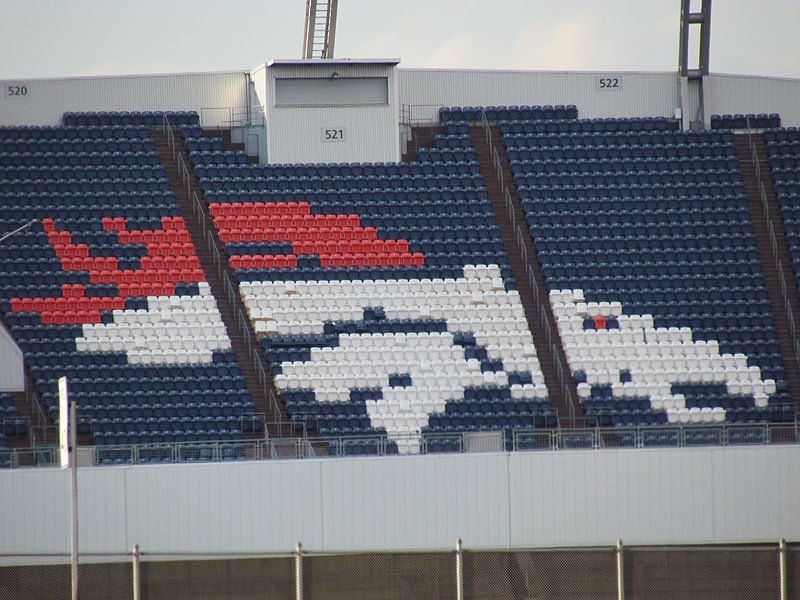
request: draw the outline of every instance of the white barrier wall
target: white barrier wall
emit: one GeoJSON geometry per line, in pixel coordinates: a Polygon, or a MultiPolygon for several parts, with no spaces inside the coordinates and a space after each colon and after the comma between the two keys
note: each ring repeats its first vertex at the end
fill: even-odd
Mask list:
{"type": "Polygon", "coordinates": [[[198,111],[206,126],[229,126],[248,104],[249,73],[243,72],[223,72],[217,73],[83,77],[52,79],[1,80],[3,94],[0,104],[0,125],[59,125],[65,111],[198,111]]]}
{"type": "MultiPolygon", "coordinates": [[[[82,553],[128,552],[136,542],[145,552],[287,552],[300,540],[306,550],[451,549],[459,536],[469,548],[505,548],[575,545],[611,545],[619,538],[630,544],[705,543],[800,540],[800,468],[800,445],[778,446],[500,453],[340,459],[280,460],[209,464],[82,468],[79,475],[80,541],[82,553]]],[[[69,472],[53,468],[0,471],[0,556],[0,561],[23,563],[32,559],[6,555],[47,552],[69,553],[69,472]]]]}

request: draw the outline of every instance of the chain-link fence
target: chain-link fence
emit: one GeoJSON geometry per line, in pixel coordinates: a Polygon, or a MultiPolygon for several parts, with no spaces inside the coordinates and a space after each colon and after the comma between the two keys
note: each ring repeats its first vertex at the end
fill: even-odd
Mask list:
{"type": "Polygon", "coordinates": [[[672,600],[694,600],[700,598],[710,600],[740,600],[761,598],[765,599],[780,598],[779,550],[775,545],[738,547],[734,546],[702,548],[693,547],[679,548],[628,548],[625,554],[624,580],[627,597],[645,600],[668,598],[672,600]]]}
{"type": "MultiPolygon", "coordinates": [[[[144,552],[122,557],[104,557],[115,562],[98,562],[98,557],[83,557],[79,570],[79,600],[550,600],[792,600],[800,598],[800,543],[696,546],[648,546],[561,548],[492,551],[463,549],[433,552],[290,553],[267,556],[166,555],[144,552]]],[[[69,600],[71,596],[70,565],[62,564],[19,564],[0,567],[0,600],[69,600]]],[[[0,556],[0,564],[64,560],[68,557],[25,556],[0,556]]]]}
{"type": "Polygon", "coordinates": [[[302,556],[302,600],[368,600],[378,598],[385,600],[402,600],[412,598],[416,600],[450,600],[454,599],[455,563],[452,553],[377,553],[302,556]]]}
{"type": "Polygon", "coordinates": [[[506,552],[464,552],[464,600],[496,600],[541,598],[556,599],[608,599],[616,597],[616,582],[615,551],[608,548],[589,548],[585,549],[560,549],[506,552]]]}

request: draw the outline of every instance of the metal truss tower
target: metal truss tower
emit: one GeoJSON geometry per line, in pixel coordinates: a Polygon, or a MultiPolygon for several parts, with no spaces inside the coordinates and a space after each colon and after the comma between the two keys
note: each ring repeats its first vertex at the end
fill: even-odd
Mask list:
{"type": "Polygon", "coordinates": [[[709,57],[711,22],[711,0],[701,0],[700,12],[691,12],[691,0],[681,0],[680,46],[679,55],[679,69],[681,76],[691,79],[698,79],[709,74],[709,57]],[[689,49],[690,25],[700,25],[699,51],[697,69],[689,68],[689,49]]]}
{"type": "Polygon", "coordinates": [[[680,44],[678,61],[679,73],[685,84],[687,94],[691,94],[696,100],[696,111],[690,120],[699,128],[705,119],[703,88],[704,77],[709,74],[710,36],[711,32],[711,0],[695,0],[695,4],[700,4],[700,12],[692,12],[692,0],[681,0],[680,44]],[[698,56],[696,68],[691,67],[689,63],[690,29],[692,25],[699,26],[699,41],[698,56]]]}
{"type": "Polygon", "coordinates": [[[334,58],[334,48],[338,0],[306,0],[306,9],[303,55],[303,59],[323,59],[334,58]]]}

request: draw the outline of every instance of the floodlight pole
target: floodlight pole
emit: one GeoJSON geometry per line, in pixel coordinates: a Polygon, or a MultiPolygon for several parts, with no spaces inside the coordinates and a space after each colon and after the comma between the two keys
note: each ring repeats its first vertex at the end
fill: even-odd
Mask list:
{"type": "Polygon", "coordinates": [[[78,546],[78,492],[77,469],[77,438],[76,415],[76,403],[69,400],[68,385],[68,377],[61,377],[58,381],[59,407],[59,444],[61,468],[70,468],[70,512],[71,534],[71,600],[78,600],[78,563],[79,559],[78,546]]]}
{"type": "Polygon", "coordinates": [[[76,419],[76,402],[70,402],[70,422],[69,426],[70,434],[70,460],[71,482],[71,558],[72,600],[78,600],[78,510],[77,452],[76,419]]]}
{"type": "Polygon", "coordinates": [[[697,112],[691,120],[697,124],[705,122],[705,113],[703,86],[704,78],[709,72],[711,22],[711,10],[712,0],[694,0],[701,6],[699,11],[692,11],[692,0],[681,0],[680,37],[679,45],[678,66],[679,76],[684,79],[688,88],[697,92],[697,112]],[[699,27],[699,44],[696,69],[690,65],[690,28],[693,26],[699,27]]]}

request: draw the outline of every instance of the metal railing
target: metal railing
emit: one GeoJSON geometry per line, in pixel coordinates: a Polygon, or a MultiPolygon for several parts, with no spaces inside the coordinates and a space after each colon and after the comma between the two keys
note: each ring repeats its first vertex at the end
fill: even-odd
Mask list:
{"type": "Polygon", "coordinates": [[[227,259],[221,254],[213,229],[209,225],[211,218],[203,201],[193,185],[194,178],[178,146],[173,127],[164,116],[161,129],[165,132],[172,155],[176,160],[180,178],[191,200],[192,208],[217,271],[217,275],[221,280],[230,306],[234,314],[238,331],[246,342],[248,355],[258,376],[262,391],[269,404],[271,419],[277,423],[282,423],[282,414],[271,383],[271,373],[259,351],[258,345],[254,340],[248,318],[242,307],[237,285],[232,282],[228,273],[227,259]]]}
{"type": "Polygon", "coordinates": [[[201,107],[199,112],[200,126],[211,129],[218,128],[256,127],[265,125],[265,118],[259,106],[229,107],[201,107]]]}
{"type": "MultiPolygon", "coordinates": [[[[390,440],[384,435],[350,435],[315,437],[266,438],[262,439],[114,445],[83,446],[79,461],[82,466],[126,465],[164,463],[216,462],[234,460],[300,459],[314,457],[324,458],[362,456],[384,456],[397,455],[402,442],[418,442],[418,455],[451,453],[549,451],[660,448],[793,444],[800,444],[800,422],[788,423],[729,424],[725,423],[670,424],[635,427],[602,427],[578,429],[527,429],[495,430],[399,436],[390,440]]],[[[33,448],[0,449],[0,467],[10,468],[59,466],[59,452],[55,445],[33,448]]],[[[265,426],[273,424],[265,420],[265,426]]]]}
{"type": "Polygon", "coordinates": [[[516,244],[523,262],[529,286],[533,293],[535,308],[551,355],[557,378],[569,412],[570,423],[575,423],[576,413],[575,400],[568,382],[571,375],[569,368],[565,368],[558,347],[558,342],[555,338],[545,302],[549,302],[549,298],[542,299],[532,263],[528,253],[525,235],[517,217],[517,209],[508,185],[505,181],[503,163],[500,157],[491,124],[483,110],[480,123],[493,161],[493,165],[505,204],[506,210],[510,217],[516,244]]]}
{"type": "Polygon", "coordinates": [[[748,118],[747,123],[747,133],[750,156],[754,169],[762,210],[768,230],[773,261],[777,270],[781,291],[781,299],[783,303],[789,326],[789,333],[794,344],[795,360],[800,370],[800,340],[797,335],[796,318],[788,294],[783,261],[779,257],[777,236],[771,214],[771,207],[761,171],[761,162],[758,156],[758,149],[754,140],[754,131],[748,118]]]}

